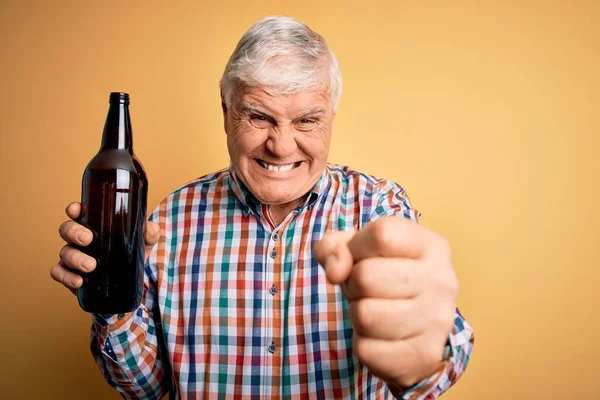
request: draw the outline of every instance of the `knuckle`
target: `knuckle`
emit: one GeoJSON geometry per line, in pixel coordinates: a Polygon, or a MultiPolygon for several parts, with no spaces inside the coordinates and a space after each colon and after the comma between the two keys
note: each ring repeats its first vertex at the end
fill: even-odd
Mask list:
{"type": "Polygon", "coordinates": [[[409,271],[399,269],[395,272],[397,273],[397,278],[394,283],[404,288],[409,288],[417,286],[417,277],[413,276],[416,274],[414,274],[409,271]]]}
{"type": "MultiPolygon", "coordinates": [[[[317,242],[316,242],[314,250],[315,256],[319,262],[319,263],[323,265],[325,260],[325,257],[329,250],[329,242],[328,244],[329,239],[327,235],[326,235],[322,238],[317,242]]],[[[148,228],[145,237],[145,241],[147,245],[148,243],[148,228]]]]}
{"type": "Polygon", "coordinates": [[[61,250],[59,255],[61,260],[68,266],[72,268],[80,270],[85,272],[89,272],[90,268],[85,265],[86,256],[78,250],[66,244],[61,250]]]}
{"type": "Polygon", "coordinates": [[[353,267],[352,274],[352,279],[354,283],[358,295],[369,295],[369,289],[373,283],[373,278],[367,265],[363,260],[353,267]]]}
{"type": "Polygon", "coordinates": [[[58,265],[54,265],[50,270],[50,275],[53,280],[58,281],[59,281],[59,277],[58,279],[59,274],[59,270],[60,266],[58,265]]]}
{"type": "Polygon", "coordinates": [[[452,305],[449,309],[447,313],[445,315],[445,322],[448,332],[452,331],[453,327],[454,327],[456,310],[454,305],[452,305]]]}
{"type": "Polygon", "coordinates": [[[360,332],[366,332],[371,328],[373,319],[373,311],[370,302],[367,300],[359,300],[355,302],[355,309],[356,319],[355,323],[356,325],[356,329],[360,332]]]}
{"type": "Polygon", "coordinates": [[[59,257],[62,261],[66,261],[68,257],[69,247],[70,246],[63,246],[59,252],[59,257]]]}
{"type": "Polygon", "coordinates": [[[436,311],[432,316],[432,321],[434,326],[436,326],[441,327],[446,325],[447,317],[446,313],[441,311],[436,311]]]}
{"type": "Polygon", "coordinates": [[[454,323],[454,312],[453,308],[447,307],[449,308],[442,308],[437,312],[433,316],[433,321],[434,325],[439,327],[444,330],[446,334],[450,331],[454,323]]]}
{"type": "Polygon", "coordinates": [[[68,278],[69,273],[65,268],[60,265],[57,265],[52,268],[51,274],[52,278],[57,282],[62,284],[65,285],[68,278]]]}
{"type": "Polygon", "coordinates": [[[437,280],[438,287],[443,293],[447,293],[454,301],[458,294],[459,284],[458,279],[453,269],[450,268],[448,273],[440,274],[437,280]]]}
{"type": "Polygon", "coordinates": [[[76,242],[77,238],[78,225],[72,222],[68,224],[66,231],[66,233],[67,239],[72,242],[76,242]]]}
{"type": "Polygon", "coordinates": [[[435,235],[434,233],[433,245],[436,252],[440,255],[445,257],[450,255],[451,253],[451,246],[449,241],[445,237],[441,235],[436,233],[435,235]]]}
{"type": "Polygon", "coordinates": [[[373,234],[374,240],[376,244],[384,247],[389,246],[393,244],[393,239],[394,235],[392,233],[393,228],[391,225],[391,220],[388,218],[383,218],[376,221],[373,225],[373,234]]]}
{"type": "Polygon", "coordinates": [[[67,245],[60,250],[59,255],[60,259],[64,262],[68,264],[70,264],[71,261],[73,257],[72,252],[73,252],[73,248],[71,246],[67,245]]]}
{"type": "Polygon", "coordinates": [[[357,358],[363,362],[365,362],[369,360],[369,355],[370,355],[368,343],[364,338],[358,337],[355,336],[353,346],[353,350],[357,358]]]}
{"type": "Polygon", "coordinates": [[[76,224],[72,221],[64,221],[66,222],[62,223],[59,229],[59,233],[62,238],[66,241],[72,241],[71,238],[74,238],[74,234],[76,229],[76,224]]]}
{"type": "Polygon", "coordinates": [[[60,236],[64,239],[67,228],[71,221],[65,221],[59,226],[59,230],[58,231],[60,236]]]}
{"type": "Polygon", "coordinates": [[[438,346],[430,345],[426,347],[425,351],[424,358],[428,364],[435,364],[439,362],[442,358],[443,352],[443,348],[438,346]]]}
{"type": "Polygon", "coordinates": [[[458,293],[459,289],[459,281],[455,273],[452,273],[448,279],[447,284],[450,292],[455,298],[458,293]]]}

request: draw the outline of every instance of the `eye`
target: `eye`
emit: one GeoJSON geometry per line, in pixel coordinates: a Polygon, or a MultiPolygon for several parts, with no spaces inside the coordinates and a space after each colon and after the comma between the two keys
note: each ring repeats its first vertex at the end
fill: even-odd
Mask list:
{"type": "Polygon", "coordinates": [[[310,131],[316,127],[318,123],[316,120],[309,118],[302,118],[296,122],[296,129],[300,130],[301,131],[310,131]]]}
{"type": "Polygon", "coordinates": [[[272,120],[268,117],[263,115],[257,114],[252,114],[249,116],[250,122],[251,124],[256,127],[261,129],[268,128],[272,125],[272,120]]]}

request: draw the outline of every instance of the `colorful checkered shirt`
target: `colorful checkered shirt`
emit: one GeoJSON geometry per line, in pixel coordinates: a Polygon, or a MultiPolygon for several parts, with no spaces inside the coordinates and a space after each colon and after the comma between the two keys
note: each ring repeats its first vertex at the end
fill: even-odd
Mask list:
{"type": "Polygon", "coordinates": [[[314,244],[328,232],[361,228],[379,217],[395,215],[417,221],[418,212],[412,208],[404,189],[392,182],[367,175],[342,166],[328,165],[302,206],[296,208],[278,227],[272,222],[266,206],[260,204],[237,177],[232,167],[200,178],[177,190],[162,201],[150,218],[160,225],[160,240],[154,247],[145,266],[144,301],[136,311],[128,315],[94,316],[91,339],[92,352],[106,380],[126,398],[157,399],[169,391],[172,398],[265,399],[293,398],[328,399],[433,399],[449,388],[465,371],[473,345],[473,331],[456,309],[454,330],[450,336],[452,355],[444,370],[401,393],[395,393],[356,359],[352,350],[352,329],[348,314],[348,304],[338,287],[327,282],[324,271],[313,256],[314,244]]]}

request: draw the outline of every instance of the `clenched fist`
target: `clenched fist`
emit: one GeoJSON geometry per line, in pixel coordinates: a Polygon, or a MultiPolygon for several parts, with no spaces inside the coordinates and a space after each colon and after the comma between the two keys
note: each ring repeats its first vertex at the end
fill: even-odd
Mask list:
{"type": "Polygon", "coordinates": [[[326,235],[316,246],[316,258],[324,267],[328,280],[334,284],[339,284],[350,305],[349,314],[354,331],[353,346],[356,357],[377,376],[396,388],[407,388],[428,377],[445,365],[441,360],[447,340],[453,326],[458,284],[452,263],[449,244],[443,237],[405,218],[393,216],[380,219],[370,223],[358,232],[337,232],[326,235]]]}

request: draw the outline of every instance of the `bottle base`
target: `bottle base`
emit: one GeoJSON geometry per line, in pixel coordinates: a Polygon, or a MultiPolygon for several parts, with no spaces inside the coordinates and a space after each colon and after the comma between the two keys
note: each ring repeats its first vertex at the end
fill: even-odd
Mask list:
{"type": "Polygon", "coordinates": [[[83,311],[94,314],[117,314],[128,313],[136,310],[139,306],[142,299],[135,296],[131,298],[119,299],[107,299],[109,298],[96,299],[84,298],[78,293],[79,306],[83,311]]]}

